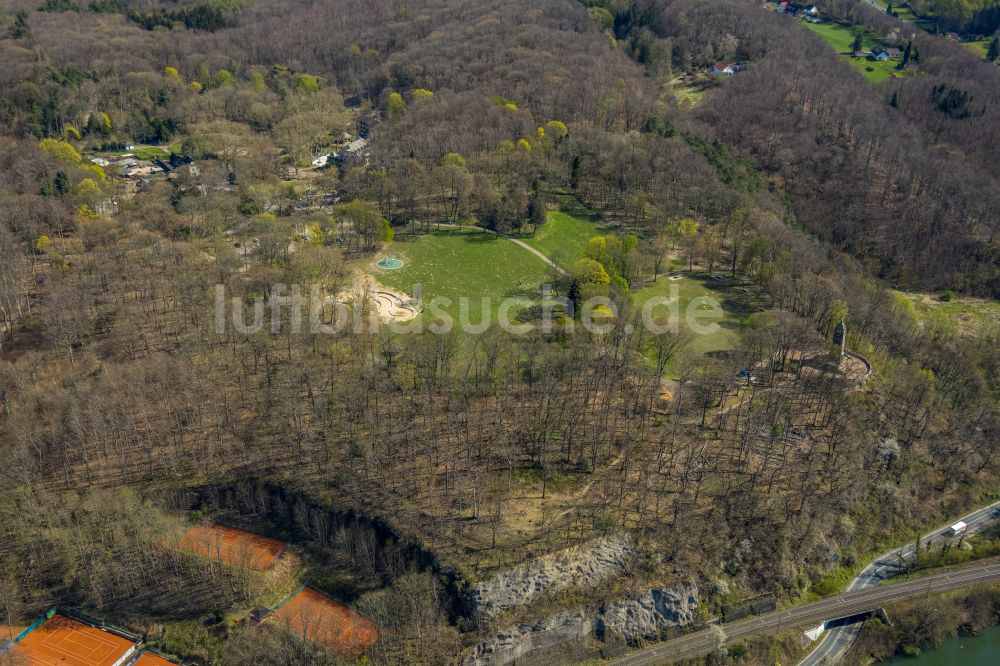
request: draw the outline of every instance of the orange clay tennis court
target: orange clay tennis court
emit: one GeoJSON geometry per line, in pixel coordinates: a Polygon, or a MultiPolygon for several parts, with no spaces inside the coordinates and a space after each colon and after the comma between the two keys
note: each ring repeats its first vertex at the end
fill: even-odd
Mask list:
{"type": "Polygon", "coordinates": [[[297,594],[271,616],[273,620],[304,635],[308,638],[353,658],[359,658],[371,644],[375,642],[378,636],[377,628],[371,621],[319,592],[307,587],[297,594]]]}
{"type": "Polygon", "coordinates": [[[56,613],[15,645],[9,653],[13,658],[13,663],[24,663],[33,666],[116,666],[124,662],[136,650],[136,645],[131,641],[56,613]]]}
{"type": "Polygon", "coordinates": [[[215,523],[192,526],[178,544],[180,548],[232,564],[243,566],[260,571],[265,570],[271,566],[285,548],[285,544],[280,541],[235,528],[229,527],[215,523]]]}

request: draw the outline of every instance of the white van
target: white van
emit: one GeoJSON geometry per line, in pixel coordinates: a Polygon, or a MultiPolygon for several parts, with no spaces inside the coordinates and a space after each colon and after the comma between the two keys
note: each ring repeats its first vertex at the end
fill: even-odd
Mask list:
{"type": "Polygon", "coordinates": [[[947,534],[951,536],[956,536],[962,534],[966,531],[968,526],[965,522],[960,521],[948,527],[947,534]]]}

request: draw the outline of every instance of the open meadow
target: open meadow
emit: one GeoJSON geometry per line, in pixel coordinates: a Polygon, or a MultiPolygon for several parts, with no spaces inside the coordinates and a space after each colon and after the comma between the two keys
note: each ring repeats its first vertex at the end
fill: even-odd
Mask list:
{"type": "MultiPolygon", "coordinates": [[[[845,58],[855,66],[867,80],[873,83],[878,83],[894,77],[906,76],[903,71],[896,68],[900,60],[876,61],[853,57],[851,49],[856,34],[863,29],[825,21],[820,23],[805,23],[804,25],[821,37],[836,50],[838,54],[845,58]]],[[[868,51],[875,47],[884,46],[872,33],[863,30],[863,50],[868,51]]]]}
{"type": "MultiPolygon", "coordinates": [[[[691,334],[687,350],[690,355],[708,355],[733,349],[739,341],[739,332],[747,316],[761,309],[761,299],[748,288],[731,286],[727,281],[714,279],[709,275],[697,272],[692,274],[674,273],[676,280],[665,274],[656,281],[634,292],[632,296],[637,307],[641,308],[654,298],[673,303],[675,298],[680,319],[680,329],[691,334]],[[697,323],[701,325],[715,324],[710,332],[698,333],[691,330],[686,320],[688,312],[695,313],[697,323]],[[721,318],[715,318],[712,303],[718,303],[722,313],[721,318]]],[[[678,365],[676,361],[666,367],[667,378],[677,379],[678,365]]],[[[659,306],[652,311],[655,317],[666,309],[659,306]]]]}
{"type": "Polygon", "coordinates": [[[592,237],[609,233],[609,229],[593,215],[581,210],[564,210],[550,211],[547,216],[547,222],[531,236],[522,239],[525,243],[541,252],[567,270],[582,255],[588,242],[592,237]]]}
{"type": "Polygon", "coordinates": [[[956,297],[948,295],[893,291],[897,306],[901,308],[920,325],[926,327],[930,326],[953,335],[973,336],[996,335],[1000,330],[1000,304],[993,300],[956,297]]]}
{"type": "Polygon", "coordinates": [[[502,300],[509,297],[519,297],[529,301],[538,299],[541,285],[548,280],[548,267],[541,259],[507,239],[476,229],[455,230],[449,229],[421,235],[400,237],[391,245],[391,253],[404,261],[403,268],[393,271],[380,271],[372,266],[376,278],[386,285],[413,295],[415,286],[420,285],[425,309],[436,296],[452,301],[439,309],[453,316],[458,315],[460,298],[469,298],[469,313],[472,323],[478,322],[485,311],[483,299],[489,299],[491,311],[495,312],[502,300]]]}

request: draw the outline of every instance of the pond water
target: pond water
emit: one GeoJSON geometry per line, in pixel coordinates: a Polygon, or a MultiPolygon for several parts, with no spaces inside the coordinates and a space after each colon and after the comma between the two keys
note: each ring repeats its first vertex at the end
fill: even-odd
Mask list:
{"type": "Polygon", "coordinates": [[[1000,663],[1000,626],[982,631],[978,636],[972,637],[962,636],[946,639],[939,648],[926,650],[916,657],[897,656],[888,662],[891,666],[950,666],[954,665],[969,666],[993,666],[1000,663]]]}

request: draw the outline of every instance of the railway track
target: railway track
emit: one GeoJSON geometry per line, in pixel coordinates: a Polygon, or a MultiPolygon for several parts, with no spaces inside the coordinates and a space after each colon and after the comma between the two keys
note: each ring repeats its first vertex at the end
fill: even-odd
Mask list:
{"type": "MultiPolygon", "coordinates": [[[[747,638],[774,633],[790,628],[815,624],[825,621],[847,617],[874,610],[890,602],[977,585],[1000,582],[1000,561],[993,560],[961,569],[900,582],[847,592],[821,600],[731,623],[718,625],[724,631],[724,644],[728,645],[747,638]]],[[[709,628],[670,640],[610,662],[617,666],[650,666],[669,663],[711,652],[719,647],[723,634],[709,628]]]]}

